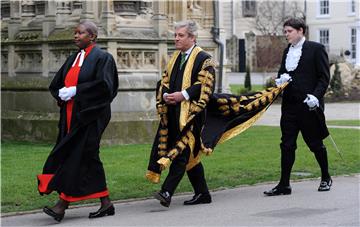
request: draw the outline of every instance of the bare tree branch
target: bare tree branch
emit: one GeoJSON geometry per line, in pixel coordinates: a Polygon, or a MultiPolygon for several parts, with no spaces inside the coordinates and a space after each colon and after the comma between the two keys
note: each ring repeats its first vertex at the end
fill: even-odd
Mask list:
{"type": "Polygon", "coordinates": [[[266,35],[280,35],[284,32],[282,26],[286,19],[290,17],[299,17],[299,16],[304,18],[304,12],[300,10],[297,2],[281,0],[275,1],[267,0],[269,1],[257,1],[257,13],[254,22],[255,27],[261,34],[266,35]]]}

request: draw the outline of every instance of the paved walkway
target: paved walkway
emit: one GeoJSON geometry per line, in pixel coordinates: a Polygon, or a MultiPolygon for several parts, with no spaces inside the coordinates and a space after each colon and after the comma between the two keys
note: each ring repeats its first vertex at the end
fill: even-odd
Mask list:
{"type": "Polygon", "coordinates": [[[40,212],[36,213],[2,218],[2,226],[129,226],[360,226],[359,215],[359,183],[360,175],[350,176],[333,177],[334,183],[330,192],[318,192],[317,187],[319,183],[319,179],[301,181],[292,183],[293,193],[287,196],[267,197],[263,196],[263,191],[272,188],[275,183],[242,187],[212,192],[213,203],[193,206],[183,206],[182,202],[192,195],[184,195],[174,196],[170,208],[163,208],[156,199],[115,203],[116,214],[110,217],[95,219],[87,219],[88,213],[97,209],[97,207],[85,207],[67,210],[66,215],[62,222],[58,224],[48,216],[40,212]]]}

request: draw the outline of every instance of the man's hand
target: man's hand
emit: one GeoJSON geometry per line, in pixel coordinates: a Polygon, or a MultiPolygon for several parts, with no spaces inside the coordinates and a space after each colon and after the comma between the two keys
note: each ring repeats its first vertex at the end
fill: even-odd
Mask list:
{"type": "Polygon", "coordinates": [[[276,86],[278,87],[285,83],[286,82],[291,82],[291,80],[292,80],[290,75],[286,73],[284,73],[280,75],[280,78],[275,79],[276,86]]]}
{"type": "Polygon", "coordinates": [[[319,102],[317,98],[313,95],[309,94],[307,94],[307,98],[302,102],[306,103],[309,107],[311,109],[315,109],[313,108],[319,107],[319,102]]]}
{"type": "Polygon", "coordinates": [[[166,103],[166,104],[173,105],[182,101],[186,99],[185,98],[181,92],[175,92],[173,93],[168,94],[166,92],[163,97],[166,103]]]}

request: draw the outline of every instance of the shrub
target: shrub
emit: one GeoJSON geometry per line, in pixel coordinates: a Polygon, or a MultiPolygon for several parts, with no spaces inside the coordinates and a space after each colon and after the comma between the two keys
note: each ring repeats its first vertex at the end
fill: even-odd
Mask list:
{"type": "Polygon", "coordinates": [[[337,97],[342,96],[344,95],[344,91],[342,82],[341,77],[341,71],[340,73],[338,63],[335,63],[335,67],[334,74],[330,82],[330,87],[334,96],[337,97]]]}
{"type": "Polygon", "coordinates": [[[251,89],[251,81],[250,72],[250,68],[248,65],[246,68],[246,72],[244,84],[244,86],[249,92],[251,89]]]}
{"type": "Polygon", "coordinates": [[[264,86],[266,87],[264,88],[275,87],[276,87],[275,80],[275,79],[271,77],[267,79],[264,86]]]}

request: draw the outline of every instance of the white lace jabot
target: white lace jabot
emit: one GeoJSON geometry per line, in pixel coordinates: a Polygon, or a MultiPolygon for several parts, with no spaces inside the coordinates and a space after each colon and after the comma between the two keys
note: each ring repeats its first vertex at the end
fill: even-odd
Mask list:
{"type": "Polygon", "coordinates": [[[291,45],[287,54],[287,55],[285,63],[285,68],[286,66],[287,71],[293,71],[297,68],[300,58],[302,54],[302,47],[305,41],[305,37],[303,37],[297,44],[293,45],[291,45]]]}

